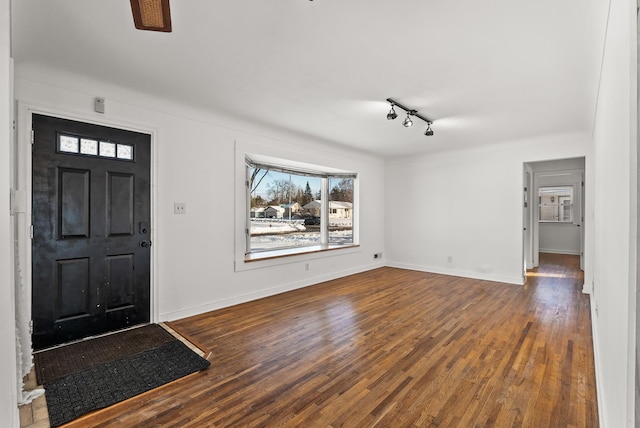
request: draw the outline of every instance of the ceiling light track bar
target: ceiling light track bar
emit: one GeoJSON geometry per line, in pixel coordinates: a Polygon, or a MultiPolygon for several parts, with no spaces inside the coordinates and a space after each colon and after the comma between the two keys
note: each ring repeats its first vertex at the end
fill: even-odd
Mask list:
{"type": "Polygon", "coordinates": [[[407,107],[399,103],[391,98],[387,98],[386,102],[388,102],[393,106],[397,107],[403,110],[408,114],[412,116],[414,116],[422,120],[428,124],[429,125],[433,124],[433,120],[430,119],[420,114],[415,110],[407,107]]]}

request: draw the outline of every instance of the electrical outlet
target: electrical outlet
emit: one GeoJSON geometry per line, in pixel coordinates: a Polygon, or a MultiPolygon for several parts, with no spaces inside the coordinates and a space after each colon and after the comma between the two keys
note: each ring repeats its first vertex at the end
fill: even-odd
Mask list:
{"type": "Polygon", "coordinates": [[[309,267],[310,267],[309,263],[305,263],[305,271],[309,271],[309,267]]]}
{"type": "Polygon", "coordinates": [[[381,259],[382,257],[382,253],[374,253],[374,259],[381,259]]]}
{"type": "Polygon", "coordinates": [[[184,203],[174,202],[174,214],[186,214],[186,203],[184,203]]]}
{"type": "Polygon", "coordinates": [[[447,263],[451,264],[452,262],[453,264],[453,258],[452,256],[448,256],[447,261],[447,263]]]}

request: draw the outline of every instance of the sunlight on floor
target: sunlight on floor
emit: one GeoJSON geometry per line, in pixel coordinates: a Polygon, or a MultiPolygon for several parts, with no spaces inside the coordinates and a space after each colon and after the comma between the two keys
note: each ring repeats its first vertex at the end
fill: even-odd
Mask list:
{"type": "Polygon", "coordinates": [[[528,277],[540,277],[559,278],[563,278],[567,276],[563,274],[554,273],[536,272],[535,272],[527,272],[526,275],[528,277]]]}

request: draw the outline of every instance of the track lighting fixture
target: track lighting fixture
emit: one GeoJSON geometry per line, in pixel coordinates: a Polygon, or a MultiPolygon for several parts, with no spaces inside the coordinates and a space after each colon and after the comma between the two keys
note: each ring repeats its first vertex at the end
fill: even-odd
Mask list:
{"type": "Polygon", "coordinates": [[[387,115],[387,119],[389,120],[393,120],[397,118],[397,114],[394,109],[394,104],[391,104],[391,108],[388,114],[387,115]]]}
{"type": "Polygon", "coordinates": [[[428,123],[427,129],[426,130],[424,134],[426,136],[433,136],[434,134],[433,130],[431,128],[431,123],[428,123]]]}
{"type": "Polygon", "coordinates": [[[397,114],[394,108],[395,106],[405,111],[408,114],[402,124],[406,127],[410,127],[414,124],[411,116],[414,116],[422,120],[427,124],[427,128],[423,135],[428,136],[432,136],[435,134],[431,128],[432,120],[426,117],[419,114],[416,110],[406,107],[392,99],[388,97],[387,102],[391,103],[391,109],[387,115],[387,120],[392,120],[396,118],[397,114]]]}
{"type": "Polygon", "coordinates": [[[407,112],[407,115],[404,121],[403,122],[403,126],[407,127],[411,127],[413,124],[413,122],[410,117],[411,113],[412,112],[407,112]]]}

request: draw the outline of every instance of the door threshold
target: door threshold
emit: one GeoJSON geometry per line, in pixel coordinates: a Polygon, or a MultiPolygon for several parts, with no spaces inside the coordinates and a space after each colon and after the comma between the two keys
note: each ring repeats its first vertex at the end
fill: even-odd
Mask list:
{"type": "Polygon", "coordinates": [[[107,336],[118,333],[135,329],[149,325],[151,323],[141,323],[136,325],[120,329],[82,338],[45,348],[33,351],[33,355],[43,352],[52,350],[77,343],[93,339],[107,336]]]}

